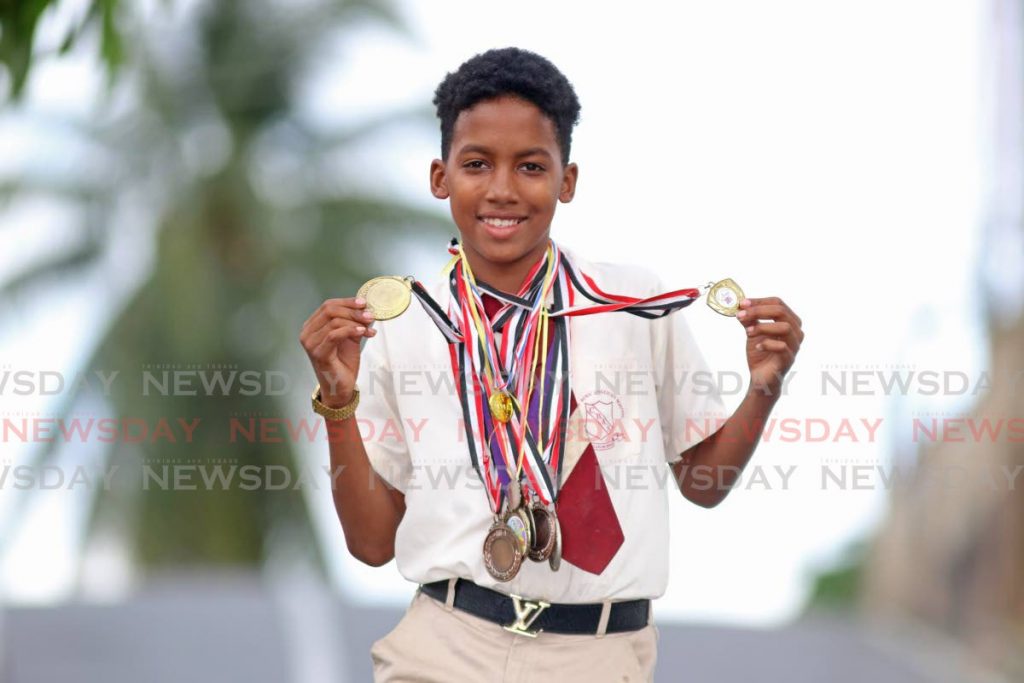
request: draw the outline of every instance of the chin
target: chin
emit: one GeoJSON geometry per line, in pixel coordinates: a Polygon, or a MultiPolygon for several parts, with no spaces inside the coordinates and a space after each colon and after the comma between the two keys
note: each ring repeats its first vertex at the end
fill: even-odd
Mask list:
{"type": "Polygon", "coordinates": [[[528,255],[531,250],[523,245],[504,243],[487,243],[479,248],[479,253],[494,262],[507,263],[518,261],[528,255]]]}

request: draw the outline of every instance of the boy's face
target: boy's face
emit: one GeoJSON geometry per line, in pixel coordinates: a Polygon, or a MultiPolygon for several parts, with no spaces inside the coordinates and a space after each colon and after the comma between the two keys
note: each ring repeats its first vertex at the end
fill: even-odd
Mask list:
{"type": "Polygon", "coordinates": [[[554,123],[533,104],[511,96],[482,101],[460,113],[455,123],[447,163],[435,158],[431,166],[431,191],[438,199],[449,199],[453,218],[461,234],[463,247],[477,278],[505,291],[517,289],[533,264],[544,255],[557,201],[568,202],[573,198],[578,171],[575,163],[563,166],[554,123]]]}

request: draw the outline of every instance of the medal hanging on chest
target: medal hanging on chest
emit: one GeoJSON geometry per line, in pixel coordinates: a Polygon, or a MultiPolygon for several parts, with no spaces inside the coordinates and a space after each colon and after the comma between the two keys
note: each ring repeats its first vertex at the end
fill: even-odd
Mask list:
{"type": "Polygon", "coordinates": [[[551,241],[544,257],[533,267],[515,296],[476,282],[461,246],[453,239],[449,251],[453,256],[448,268],[450,297],[448,311],[444,311],[417,280],[407,285],[449,342],[450,361],[455,375],[472,464],[482,481],[494,519],[482,546],[484,567],[496,581],[509,581],[517,575],[525,557],[538,562],[547,560],[553,571],[560,566],[560,529],[555,512],[570,406],[569,317],[621,310],[646,319],[660,318],[689,305],[701,295],[698,289],[682,289],[642,299],[606,293],[551,241]],[[482,297],[486,294],[502,303],[492,317],[486,314],[482,297]],[[575,305],[578,292],[593,304],[575,305]]]}
{"type": "Polygon", "coordinates": [[[557,473],[564,446],[564,429],[568,416],[568,374],[566,326],[563,321],[550,325],[547,301],[560,302],[564,296],[554,289],[559,285],[559,252],[552,243],[544,257],[531,271],[517,295],[502,293],[475,282],[468,260],[461,256],[452,269],[453,308],[467,341],[454,352],[453,369],[459,378],[468,433],[480,435],[481,453],[476,457],[474,444],[471,449],[475,466],[485,483],[494,520],[483,545],[484,566],[497,581],[508,581],[516,575],[525,556],[537,562],[549,559],[556,541],[554,504],[557,494],[557,473]],[[491,318],[482,303],[485,294],[496,298],[501,305],[491,318]],[[539,531],[535,519],[543,520],[539,531]]]}

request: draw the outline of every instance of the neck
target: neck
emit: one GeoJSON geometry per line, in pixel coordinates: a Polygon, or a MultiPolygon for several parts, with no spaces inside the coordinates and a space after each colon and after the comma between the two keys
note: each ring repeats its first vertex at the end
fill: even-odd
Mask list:
{"type": "Polygon", "coordinates": [[[519,291],[533,266],[543,258],[547,250],[548,242],[546,241],[535,250],[525,254],[514,262],[498,264],[490,263],[482,260],[476,252],[468,248],[464,250],[475,279],[478,283],[482,282],[500,291],[513,294],[519,291]]]}

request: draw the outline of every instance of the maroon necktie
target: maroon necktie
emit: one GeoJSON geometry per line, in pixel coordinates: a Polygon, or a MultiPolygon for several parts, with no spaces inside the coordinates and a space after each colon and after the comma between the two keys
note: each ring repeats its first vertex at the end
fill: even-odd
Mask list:
{"type": "MultiPolygon", "coordinates": [[[[561,533],[562,559],[590,573],[601,574],[624,542],[624,536],[611,500],[592,444],[588,443],[560,490],[556,503],[556,512],[561,533]]],[[[492,320],[501,306],[501,301],[483,293],[482,299],[487,317],[492,320]]],[[[582,418],[576,414],[578,405],[574,395],[570,395],[570,425],[582,418]]],[[[583,430],[573,429],[568,432],[578,434],[583,430]]],[[[548,343],[552,340],[549,334],[548,343]]]]}

